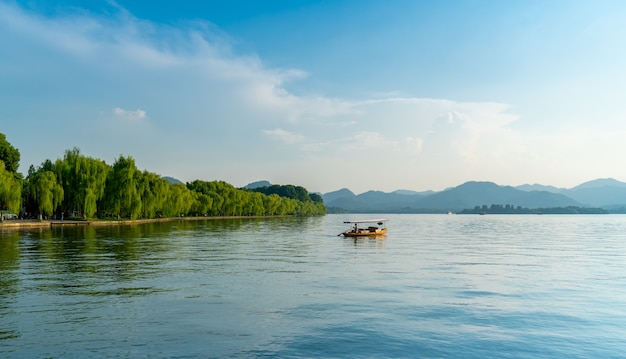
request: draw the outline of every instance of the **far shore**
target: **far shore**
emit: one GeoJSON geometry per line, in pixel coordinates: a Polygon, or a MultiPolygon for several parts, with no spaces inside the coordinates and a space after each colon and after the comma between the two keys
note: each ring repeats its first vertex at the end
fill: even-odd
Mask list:
{"type": "Polygon", "coordinates": [[[213,220],[232,219],[267,218],[293,217],[293,216],[209,216],[187,217],[156,218],[154,219],[138,219],[134,220],[128,219],[122,219],[118,220],[114,219],[92,220],[47,220],[27,219],[5,220],[0,223],[0,230],[9,229],[17,229],[40,228],[63,226],[101,226],[124,225],[131,225],[162,222],[185,221],[213,220]]]}

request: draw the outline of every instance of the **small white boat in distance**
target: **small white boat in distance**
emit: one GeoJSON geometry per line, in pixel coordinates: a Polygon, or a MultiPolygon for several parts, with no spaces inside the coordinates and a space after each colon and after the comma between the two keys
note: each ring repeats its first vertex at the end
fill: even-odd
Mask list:
{"type": "Polygon", "coordinates": [[[387,228],[384,226],[387,219],[369,219],[371,220],[345,221],[343,223],[350,225],[350,229],[340,234],[346,237],[373,236],[383,235],[387,233],[387,228]]]}

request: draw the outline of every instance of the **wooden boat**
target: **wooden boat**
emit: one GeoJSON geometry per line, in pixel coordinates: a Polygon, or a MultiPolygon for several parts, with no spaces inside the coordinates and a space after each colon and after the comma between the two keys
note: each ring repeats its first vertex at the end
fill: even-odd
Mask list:
{"type": "Polygon", "coordinates": [[[385,219],[373,219],[369,220],[349,221],[342,222],[350,225],[350,229],[340,234],[346,237],[373,236],[377,236],[387,234],[387,228],[383,226],[387,220],[385,219]]]}

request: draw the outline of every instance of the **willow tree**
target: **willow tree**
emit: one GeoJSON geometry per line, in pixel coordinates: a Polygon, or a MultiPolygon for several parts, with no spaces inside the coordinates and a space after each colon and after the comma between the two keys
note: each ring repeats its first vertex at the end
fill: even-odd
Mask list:
{"type": "Polygon", "coordinates": [[[263,197],[264,195],[258,192],[244,192],[246,198],[243,205],[243,213],[248,215],[252,215],[259,216],[264,214],[265,210],[263,203],[263,197]]]}
{"type": "Polygon", "coordinates": [[[220,193],[211,191],[213,192],[206,193],[211,199],[212,206],[211,207],[209,211],[210,214],[214,216],[219,215],[223,215],[222,208],[225,201],[225,199],[220,193]]]}
{"type": "MultiPolygon", "coordinates": [[[[22,194],[22,180],[16,175],[18,174],[5,170],[4,162],[0,160],[0,209],[7,209],[12,212],[16,213],[20,213],[22,194]]],[[[0,216],[0,220],[2,220],[4,216],[0,216]]]]}
{"type": "Polygon", "coordinates": [[[111,213],[117,215],[118,219],[123,214],[133,219],[137,218],[141,213],[142,202],[138,188],[138,179],[141,174],[137,168],[134,159],[131,157],[120,156],[113,165],[111,170],[108,175],[106,185],[105,194],[103,202],[106,203],[106,210],[111,213]]]}
{"type": "Polygon", "coordinates": [[[207,197],[198,197],[196,201],[204,201],[206,205],[203,207],[209,215],[225,215],[224,206],[227,200],[227,194],[226,193],[229,189],[234,187],[222,181],[213,181],[209,182],[198,180],[196,180],[190,183],[187,183],[187,188],[194,192],[205,195],[207,197]]]}
{"type": "Polygon", "coordinates": [[[263,203],[264,201],[265,213],[268,215],[274,215],[278,214],[278,210],[281,203],[281,197],[276,194],[272,194],[265,197],[263,203]]]}
{"type": "Polygon", "coordinates": [[[194,202],[191,208],[191,212],[202,215],[210,213],[212,208],[213,200],[210,196],[199,192],[191,191],[194,198],[194,202]]]}
{"type": "Polygon", "coordinates": [[[162,213],[169,196],[170,184],[167,180],[162,178],[160,175],[146,171],[144,171],[138,176],[137,185],[138,192],[141,199],[141,207],[143,218],[153,218],[162,213]]]}
{"type": "Polygon", "coordinates": [[[64,190],[60,183],[58,183],[56,175],[51,171],[42,171],[34,174],[31,178],[30,189],[34,200],[39,210],[39,218],[41,219],[43,213],[53,213],[62,202],[64,195],[64,190]]]}
{"type": "Polygon", "coordinates": [[[79,212],[85,217],[93,217],[97,210],[97,203],[103,197],[108,173],[111,167],[101,160],[83,156],[78,148],[66,151],[64,158],[56,161],[55,165],[56,175],[64,190],[64,200],[63,205],[66,210],[79,212]]]}
{"type": "Polygon", "coordinates": [[[185,185],[181,184],[171,184],[168,199],[165,206],[163,210],[165,216],[170,217],[185,215],[189,213],[194,203],[195,198],[191,191],[185,185]]]}
{"type": "Polygon", "coordinates": [[[231,186],[229,187],[225,187],[225,195],[224,193],[225,200],[223,208],[224,215],[241,215],[242,213],[243,195],[243,191],[235,188],[231,186]]]}

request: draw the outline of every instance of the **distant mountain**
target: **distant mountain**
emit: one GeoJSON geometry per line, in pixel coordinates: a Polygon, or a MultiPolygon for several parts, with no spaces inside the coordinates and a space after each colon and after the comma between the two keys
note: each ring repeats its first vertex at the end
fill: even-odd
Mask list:
{"type": "Polygon", "coordinates": [[[370,191],[357,195],[345,188],[340,190],[322,195],[325,204],[329,207],[334,207],[341,208],[349,212],[360,213],[387,212],[393,212],[406,211],[406,207],[414,207],[415,202],[426,196],[418,192],[410,191],[410,194],[401,194],[405,192],[397,192],[387,193],[379,191],[370,191]]]}
{"type": "Polygon", "coordinates": [[[162,176],[162,178],[166,180],[171,184],[183,184],[183,182],[175,178],[167,176],[162,176]]]}
{"type": "Polygon", "coordinates": [[[626,183],[616,180],[612,178],[606,178],[602,179],[598,179],[585,182],[569,190],[575,191],[583,189],[596,188],[611,187],[622,188],[626,188],[626,183]]]}
{"type": "Polygon", "coordinates": [[[429,195],[435,193],[434,191],[426,191],[420,192],[408,190],[404,190],[400,189],[392,192],[390,193],[405,195],[422,195],[420,196],[429,195]]]}
{"type": "Polygon", "coordinates": [[[551,186],[546,186],[537,184],[517,186],[516,188],[525,191],[542,190],[561,194],[573,199],[585,206],[608,208],[626,207],[626,183],[610,178],[602,178],[588,181],[570,189],[558,188],[551,186]]]}
{"type": "Polygon", "coordinates": [[[247,184],[244,188],[249,189],[251,189],[263,187],[268,187],[272,185],[269,181],[263,180],[261,181],[259,181],[247,184]]]}
{"type": "Polygon", "coordinates": [[[477,206],[496,204],[519,206],[530,208],[580,206],[581,204],[574,200],[563,195],[546,191],[532,191],[528,192],[516,189],[510,186],[500,186],[492,182],[467,182],[459,186],[428,196],[417,204],[424,208],[445,209],[456,211],[477,206]]]}
{"type": "Polygon", "coordinates": [[[326,205],[339,199],[352,199],[356,197],[356,195],[351,191],[345,188],[339,190],[327,193],[322,195],[324,202],[326,205]]]}
{"type": "Polygon", "coordinates": [[[610,178],[599,179],[586,182],[571,189],[564,192],[564,194],[588,206],[601,207],[611,207],[622,206],[626,204],[626,183],[610,178]]]}
{"type": "Polygon", "coordinates": [[[379,212],[402,213],[437,212],[458,211],[484,205],[489,206],[493,204],[520,206],[524,208],[542,208],[576,206],[583,206],[580,202],[561,194],[548,191],[525,191],[509,186],[501,186],[491,182],[476,182],[472,181],[440,192],[433,192],[404,194],[404,191],[388,193],[377,191],[370,191],[357,195],[346,189],[323,195],[324,202],[327,206],[341,208],[349,212],[358,213],[370,213],[379,212]]]}
{"type": "Polygon", "coordinates": [[[457,211],[467,208],[472,208],[478,205],[489,204],[506,204],[501,202],[501,198],[507,198],[511,197],[519,191],[511,187],[503,187],[491,182],[471,182],[467,182],[456,187],[439,192],[425,198],[418,204],[422,207],[427,208],[453,210],[457,211]]]}
{"type": "Polygon", "coordinates": [[[567,189],[562,188],[558,188],[553,186],[549,186],[538,184],[525,184],[523,185],[517,186],[515,187],[516,189],[528,192],[535,191],[546,191],[556,193],[561,193],[567,189]]]}
{"type": "Polygon", "coordinates": [[[425,196],[415,193],[409,195],[394,193],[396,192],[388,193],[377,191],[369,191],[357,196],[361,208],[365,209],[367,212],[371,212],[384,211],[382,212],[398,211],[404,208],[414,207],[414,204],[425,196]]]}

